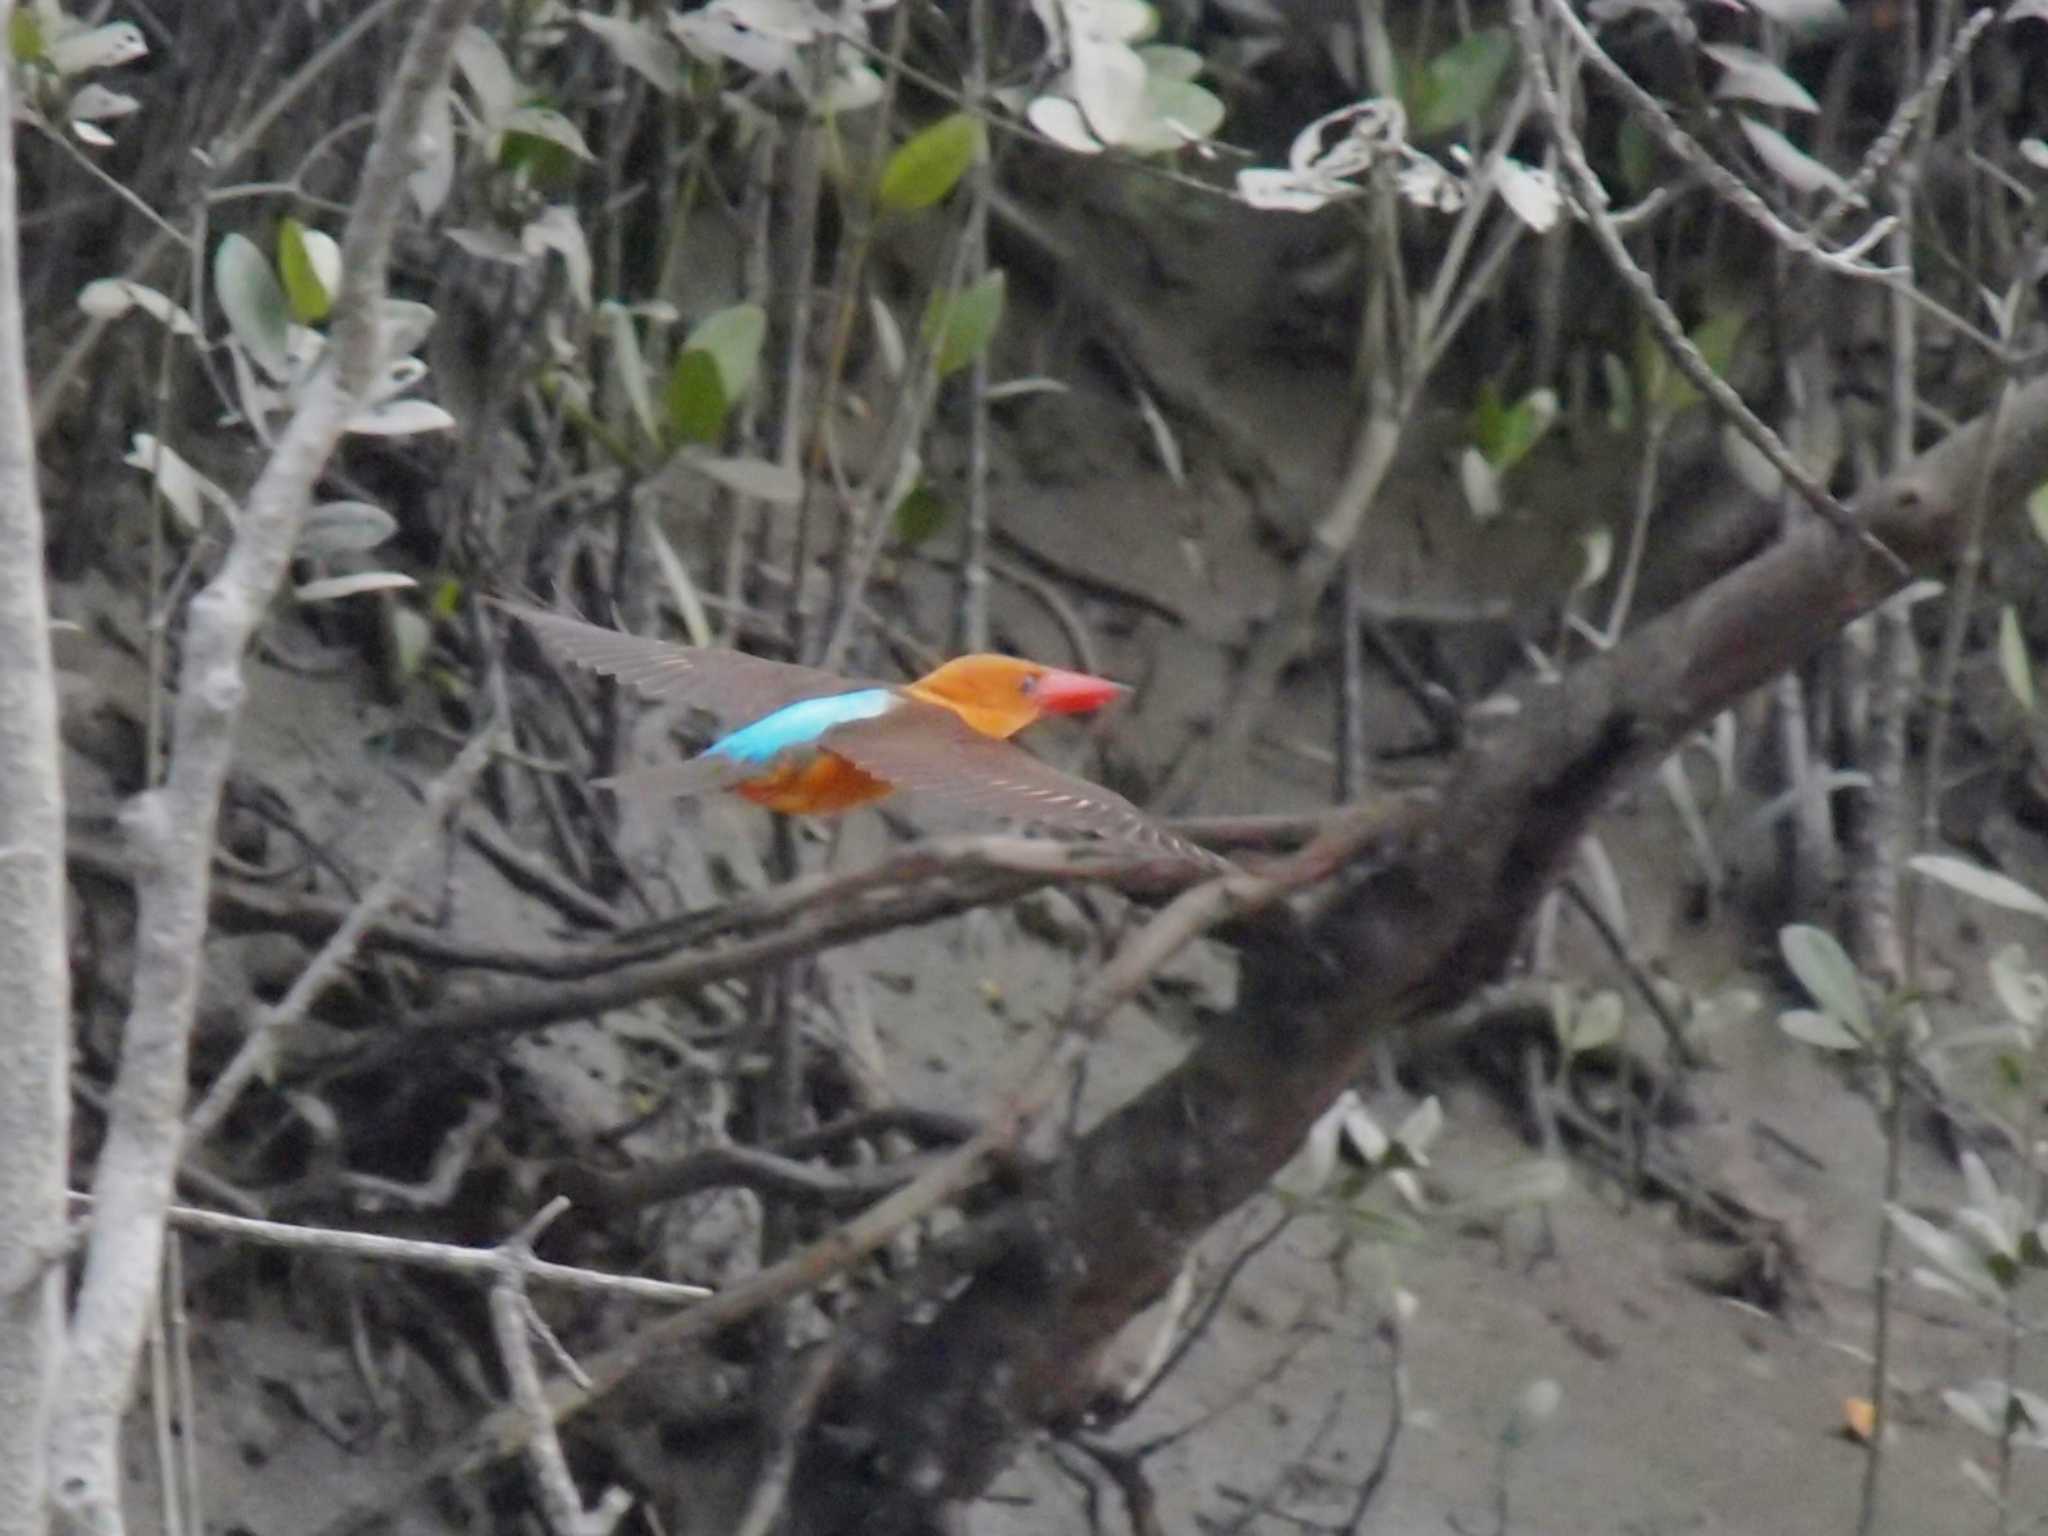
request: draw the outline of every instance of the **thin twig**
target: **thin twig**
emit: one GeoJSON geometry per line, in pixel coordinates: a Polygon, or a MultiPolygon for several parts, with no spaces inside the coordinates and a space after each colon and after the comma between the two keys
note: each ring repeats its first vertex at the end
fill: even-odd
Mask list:
{"type": "MultiPolygon", "coordinates": [[[[169,1223],[181,1231],[282,1249],[378,1263],[410,1265],[480,1280],[496,1280],[513,1263],[527,1282],[663,1305],[695,1304],[714,1294],[705,1287],[595,1271],[546,1261],[529,1254],[512,1256],[502,1247],[474,1248],[337,1228],[324,1228],[248,1218],[193,1207],[171,1206],[166,1213],[169,1223]]],[[[72,1192],[72,1203],[90,1212],[94,1202],[84,1193],[72,1192]]]]}
{"type": "MultiPolygon", "coordinates": [[[[1897,555],[1856,524],[1848,512],[1703,357],[1651,277],[1634,260],[1605,211],[1605,193],[1566,114],[1545,62],[1534,0],[1511,0],[1510,11],[1527,78],[1571,182],[1582,219],[1614,272],[1619,277],[1673,366],[1749,441],[1820,516],[1903,573],[1906,568],[1897,555]]],[[[1566,9],[1552,2],[1551,11],[1566,9]]]]}
{"type": "Polygon", "coordinates": [[[264,1010],[253,1029],[189,1117],[184,1138],[189,1146],[206,1141],[250,1082],[273,1066],[278,1042],[304,1020],[312,1007],[354,959],[364,936],[404,894],[419,858],[437,846],[435,834],[468,796],[496,748],[502,730],[493,722],[479,732],[429,790],[417,830],[400,843],[380,876],[276,1005],[264,1010]]]}
{"type": "Polygon", "coordinates": [[[793,1380],[772,1426],[768,1450],[744,1514],[732,1536],[770,1536],[783,1512],[805,1434],[843,1356],[846,1335],[839,1333],[815,1347],[794,1365],[793,1380]]]}
{"type": "Polygon", "coordinates": [[[608,1488],[594,1508],[585,1509],[557,1435],[529,1338],[537,1322],[523,1287],[523,1259],[530,1257],[535,1231],[564,1206],[560,1201],[552,1203],[531,1225],[500,1248],[506,1262],[492,1285],[489,1301],[494,1334],[511,1389],[514,1407],[526,1424],[526,1457],[539,1491],[541,1507],[555,1536],[608,1536],[633,1503],[622,1488],[608,1488]]]}

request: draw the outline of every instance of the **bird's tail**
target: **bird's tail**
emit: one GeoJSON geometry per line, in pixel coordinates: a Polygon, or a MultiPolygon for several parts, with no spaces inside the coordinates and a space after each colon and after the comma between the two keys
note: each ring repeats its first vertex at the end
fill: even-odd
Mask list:
{"type": "Polygon", "coordinates": [[[761,774],[761,765],[714,753],[705,753],[682,762],[641,769],[594,781],[594,787],[610,790],[614,795],[642,800],[700,797],[730,789],[761,774]]]}

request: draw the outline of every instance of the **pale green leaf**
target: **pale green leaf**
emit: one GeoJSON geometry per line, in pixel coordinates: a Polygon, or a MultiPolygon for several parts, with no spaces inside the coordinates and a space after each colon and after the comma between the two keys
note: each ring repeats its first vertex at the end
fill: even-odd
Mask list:
{"type": "Polygon", "coordinates": [[[2033,965],[2026,947],[2016,944],[2001,946],[1989,963],[1989,974],[1993,989],[2001,1004],[2014,1019],[2031,1028],[2048,1019],[2048,979],[2033,965]]]}
{"type": "Polygon", "coordinates": [[[1736,122],[1763,165],[1795,192],[1806,195],[1823,194],[1848,201],[1854,206],[1862,206],[1867,199],[1851,196],[1848,184],[1836,172],[1798,148],[1781,132],[1749,117],[1737,115],[1736,122]]]}
{"type": "Polygon", "coordinates": [[[2009,604],[2003,607],[2000,617],[1998,654],[2001,673],[2008,690],[2021,709],[2031,714],[2037,705],[2032,663],[2015,608],[2009,604]]]}
{"type": "Polygon", "coordinates": [[[405,436],[428,432],[452,430],[457,424],[454,417],[442,407],[430,401],[415,399],[391,399],[369,406],[350,419],[345,430],[351,434],[369,436],[405,436]]]}
{"type": "Polygon", "coordinates": [[[502,51],[494,39],[479,26],[466,27],[456,42],[454,52],[456,66],[475,97],[479,116],[488,130],[497,131],[517,105],[522,89],[502,51]]]}
{"type": "Polygon", "coordinates": [[[587,309],[592,301],[592,261],[586,236],[573,207],[556,204],[525,225],[520,235],[520,250],[527,255],[538,255],[551,250],[561,258],[572,294],[579,306],[587,309]]]}
{"type": "Polygon", "coordinates": [[[1916,872],[1941,882],[1960,892],[1999,907],[2037,917],[2048,918],[2048,900],[2030,888],[2004,875],[1952,856],[1925,854],[1910,859],[1909,867],[1916,872]]]}
{"type": "Polygon", "coordinates": [[[1710,43],[1702,45],[1702,51],[1725,71],[1713,90],[1714,98],[1748,100],[1767,107],[1809,114],[1819,113],[1819,104],[1804,86],[1771,60],[1753,50],[1735,45],[1710,43]]]}
{"type": "Polygon", "coordinates": [[[1902,1206],[1893,1204],[1886,1211],[1896,1231],[1935,1266],[1938,1273],[1960,1286],[1974,1298],[1995,1305],[2003,1304],[2003,1293],[1976,1251],[1963,1239],[1937,1226],[1902,1206]]]}
{"type": "Polygon", "coordinates": [[[1820,1007],[1848,1026],[1857,1037],[1867,1040],[1871,1033],[1871,1019],[1860,976],[1839,942],[1827,931],[1808,925],[1788,925],[1780,931],[1780,948],[1789,968],[1820,1007]]]}
{"type": "Polygon", "coordinates": [[[179,336],[196,336],[197,328],[190,314],[158,290],[125,278],[102,278],[89,283],[80,291],[77,302],[82,311],[98,319],[111,320],[139,307],[179,336]]]}
{"type": "Polygon", "coordinates": [[[295,588],[294,597],[302,603],[329,601],[370,593],[416,587],[415,578],[397,572],[377,571],[319,579],[295,588]]]}
{"type": "Polygon", "coordinates": [[[676,96],[682,92],[685,82],[682,58],[674,44],[646,23],[628,18],[602,15],[590,10],[579,10],[574,14],[577,22],[603,39],[620,63],[638,74],[663,95],[676,96]]]}
{"type": "Polygon", "coordinates": [[[274,380],[282,382],[289,377],[289,311],[284,291],[260,250],[244,236],[230,232],[216,249],[213,274],[217,298],[237,344],[274,380]]]}
{"type": "Polygon", "coordinates": [[[1051,141],[1072,152],[1091,155],[1101,153],[1105,146],[1091,131],[1077,103],[1065,97],[1047,95],[1035,98],[1026,109],[1028,123],[1051,141]]]}
{"type": "Polygon", "coordinates": [[[45,53],[48,62],[59,75],[67,77],[91,70],[118,66],[146,56],[149,50],[140,29],[132,22],[119,21],[69,33],[49,43],[45,53]]]}
{"type": "Polygon", "coordinates": [[[803,479],[795,470],[762,460],[697,456],[686,456],[681,462],[739,494],[774,505],[795,506],[801,501],[803,494],[803,479]]]}
{"type": "Polygon", "coordinates": [[[1444,1116],[1439,1098],[1433,1093],[1406,1116],[1394,1133],[1393,1140],[1406,1149],[1412,1161],[1419,1165],[1423,1163],[1427,1150],[1440,1135],[1444,1124],[1444,1116]]]}
{"type": "Polygon", "coordinates": [[[225,490],[150,433],[136,433],[131,440],[131,449],[122,462],[151,475],[165,504],[188,531],[197,532],[203,525],[208,508],[219,510],[232,524],[237,507],[225,490]]]}
{"type": "Polygon", "coordinates": [[[1210,138],[1222,124],[1226,111],[1220,98],[1202,86],[1189,81],[1162,79],[1156,76],[1148,79],[1145,95],[1147,113],[1128,130],[1120,146],[1136,154],[1167,154],[1210,138]]]}
{"type": "Polygon", "coordinates": [[[1621,996],[1613,990],[1603,990],[1586,999],[1574,1012],[1566,1045],[1567,1053],[1574,1055],[1602,1050],[1620,1039],[1625,1018],[1625,1008],[1621,996]]]}
{"type": "Polygon", "coordinates": [[[681,615],[685,631],[693,645],[706,646],[713,644],[714,637],[709,619],[690,573],[657,518],[649,511],[643,511],[643,525],[658,566],[681,615]]]}
{"type": "Polygon", "coordinates": [[[704,318],[687,334],[685,349],[706,352],[716,361],[725,400],[734,404],[745,394],[755,373],[767,327],[766,313],[759,305],[744,303],[726,307],[704,318]]]}
{"type": "Polygon", "coordinates": [[[395,536],[398,526],[395,518],[383,508],[361,501],[341,501],[320,504],[311,509],[302,520],[294,550],[295,555],[302,558],[323,558],[343,553],[367,551],[395,536]]]}
{"type": "Polygon", "coordinates": [[[417,677],[431,649],[433,633],[433,623],[428,616],[405,604],[392,604],[389,611],[392,645],[390,665],[398,680],[407,681],[417,677]]]}
{"type": "Polygon", "coordinates": [[[648,375],[634,317],[621,306],[606,304],[604,313],[611,332],[612,346],[611,350],[616,379],[647,442],[659,442],[660,434],[648,381],[648,375]]]}
{"type": "Polygon", "coordinates": [[[1784,1011],[1779,1018],[1780,1028],[1790,1037],[1808,1045],[1829,1051],[1849,1052],[1863,1049],[1866,1043],[1832,1014],[1808,1009],[1797,1009],[1784,1011]]]}
{"type": "Polygon", "coordinates": [[[1192,49],[1164,44],[1147,44],[1136,50],[1152,78],[1179,81],[1192,81],[1204,71],[1206,64],[1202,56],[1192,49]]]}

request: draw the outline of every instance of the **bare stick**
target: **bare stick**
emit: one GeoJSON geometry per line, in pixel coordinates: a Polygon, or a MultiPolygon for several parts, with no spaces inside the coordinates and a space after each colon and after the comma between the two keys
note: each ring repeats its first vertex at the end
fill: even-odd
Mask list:
{"type": "Polygon", "coordinates": [[[427,104],[446,84],[454,44],[476,0],[436,0],[421,16],[382,114],[343,241],[344,273],[333,332],[331,365],[315,374],[256,483],[221,571],[193,601],[175,720],[174,753],[164,784],[131,802],[122,819],[145,864],[138,885],[138,943],[133,998],[94,1187],[104,1216],[89,1247],[49,1440],[54,1501],[68,1524],[104,1536],[121,1533],[119,1432],[160,1263],[164,1220],[182,1137],[181,1113],[220,797],[232,755],[245,686],[240,671],[247,644],[284,574],[314,482],[381,365],[379,333],[388,257],[427,104]]]}
{"type": "MultiPolygon", "coordinates": [[[[481,1280],[496,1280],[514,1263],[525,1282],[668,1305],[693,1303],[714,1294],[705,1287],[601,1272],[544,1261],[530,1254],[510,1254],[506,1248],[475,1248],[337,1228],[323,1228],[242,1217],[194,1207],[173,1206],[166,1212],[169,1224],[185,1232],[301,1252],[374,1262],[404,1264],[481,1280]]],[[[69,1199],[90,1210],[93,1201],[86,1195],[74,1192],[69,1199]]]]}
{"type": "Polygon", "coordinates": [[[278,1041],[298,1024],[357,954],[364,936],[401,897],[420,857],[436,846],[435,833],[469,794],[499,741],[500,729],[495,723],[481,730],[429,790],[418,829],[402,842],[385,870],[276,1005],[265,1010],[237,1052],[189,1117],[184,1138],[188,1145],[204,1141],[220,1123],[248,1083],[274,1063],[278,1041]]]}
{"type": "Polygon", "coordinates": [[[543,1511],[556,1536],[607,1536],[631,1506],[631,1497],[618,1487],[608,1488],[594,1509],[584,1509],[550,1415],[539,1370],[531,1349],[529,1331],[538,1324],[522,1285],[520,1260],[531,1255],[531,1245],[540,1230],[567,1205],[559,1199],[548,1206],[528,1227],[502,1246],[511,1261],[493,1285],[489,1299],[493,1330],[511,1387],[514,1404],[527,1425],[527,1459],[538,1486],[543,1511]]]}
{"type": "Polygon", "coordinates": [[[0,971],[8,989],[7,1023],[0,1031],[0,1302],[0,1533],[34,1536],[45,1528],[45,1421],[63,1343],[63,1265],[51,1261],[64,1249],[63,1171],[68,1160],[69,972],[65,927],[64,821],[55,679],[43,578],[44,552],[21,305],[12,72],[0,69],[0,657],[0,918],[0,971]]]}
{"type": "MultiPolygon", "coordinates": [[[[1073,1059],[1076,1036],[1068,1032],[1042,1048],[1020,1082],[978,1134],[910,1184],[850,1222],[759,1272],[748,1282],[663,1321],[588,1361],[583,1382],[557,1382],[549,1393],[549,1412],[558,1424],[612,1390],[655,1351],[716,1332],[810,1290],[878,1249],[910,1224],[927,1216],[978,1182],[990,1158],[1015,1144],[1032,1118],[1051,1097],[1073,1059]]],[[[347,1510],[314,1536],[340,1536],[363,1529],[440,1478],[478,1471],[519,1450],[525,1442],[525,1417],[510,1409],[490,1413],[463,1438],[392,1489],[383,1490],[375,1506],[347,1510]]]]}
{"type": "Polygon", "coordinates": [[[1180,888],[1212,871],[1180,859],[1121,859],[1082,847],[1018,837],[990,837],[937,842],[914,847],[869,870],[801,879],[773,889],[751,906],[760,923],[757,934],[714,949],[706,941],[717,936],[683,930],[655,936],[640,954],[613,954],[604,968],[582,980],[502,992],[420,1014],[397,1050],[438,1049],[461,1039],[531,1028],[603,1011],[662,993],[704,986],[753,974],[772,965],[878,933],[1008,900],[1047,885],[1096,882],[1138,891],[1180,888]]]}

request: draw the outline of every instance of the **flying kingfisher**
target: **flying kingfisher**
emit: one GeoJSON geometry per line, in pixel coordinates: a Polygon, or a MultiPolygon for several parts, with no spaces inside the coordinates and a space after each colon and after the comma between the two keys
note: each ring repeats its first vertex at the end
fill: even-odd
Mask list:
{"type": "Polygon", "coordinates": [[[906,790],[996,817],[1076,830],[1217,866],[1222,860],[1159,825],[1119,794],[1046,765],[1008,740],[1044,716],[1090,713],[1124,694],[1122,684],[999,654],[955,658],[913,682],[897,685],[859,680],[724,649],[686,647],[631,636],[533,608],[491,599],[527,623],[559,657],[632,685],[647,696],[703,709],[726,726],[744,720],[691,760],[602,782],[617,789],[682,797],[729,791],[777,813],[832,816],[906,790]]]}

